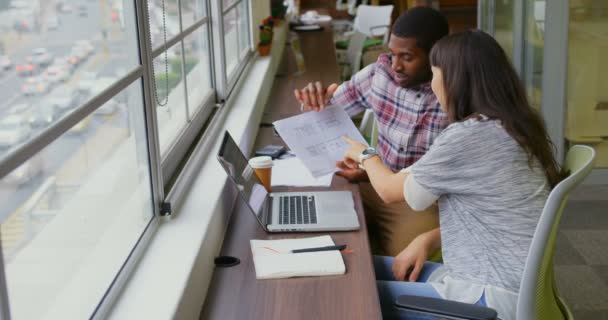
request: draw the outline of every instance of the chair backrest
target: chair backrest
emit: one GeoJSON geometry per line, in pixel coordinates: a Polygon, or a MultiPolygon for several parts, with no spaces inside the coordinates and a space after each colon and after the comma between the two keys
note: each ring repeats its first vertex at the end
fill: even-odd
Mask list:
{"type": "Polygon", "coordinates": [[[336,0],[336,10],[347,10],[349,4],[347,0],[336,0]]]}
{"type": "Polygon", "coordinates": [[[534,234],[524,269],[522,277],[517,305],[517,320],[552,320],[571,319],[571,315],[560,299],[555,284],[553,269],[553,258],[559,222],[569,194],[576,186],[580,184],[591,171],[595,152],[593,148],[582,145],[575,145],[568,151],[563,168],[568,171],[570,175],[553,188],[546,202],[534,234]]]}
{"type": "Polygon", "coordinates": [[[393,9],[393,5],[378,6],[360,5],[357,10],[353,25],[354,30],[361,32],[370,37],[377,36],[383,36],[387,34],[390,28],[391,16],[393,9]]]}
{"type": "Polygon", "coordinates": [[[366,35],[355,30],[349,41],[346,54],[349,65],[350,63],[351,75],[353,75],[360,70],[362,53],[365,41],[367,37],[366,35]]]}
{"type": "Polygon", "coordinates": [[[378,131],[378,127],[377,122],[374,111],[371,109],[366,109],[363,117],[359,127],[359,130],[365,139],[369,142],[370,146],[375,148],[377,147],[378,131]]]}

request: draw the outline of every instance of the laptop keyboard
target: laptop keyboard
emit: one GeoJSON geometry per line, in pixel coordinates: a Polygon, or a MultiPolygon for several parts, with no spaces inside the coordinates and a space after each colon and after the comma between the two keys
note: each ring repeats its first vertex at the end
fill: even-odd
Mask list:
{"type": "Polygon", "coordinates": [[[280,205],[279,224],[317,224],[317,219],[315,203],[315,196],[279,196],[280,205]]]}

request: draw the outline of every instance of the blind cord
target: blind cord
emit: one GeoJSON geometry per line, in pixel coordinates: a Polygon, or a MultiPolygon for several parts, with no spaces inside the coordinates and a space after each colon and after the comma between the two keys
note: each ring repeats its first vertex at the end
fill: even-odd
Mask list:
{"type": "MultiPolygon", "coordinates": [[[[152,70],[153,78],[152,82],[153,84],[155,101],[157,105],[163,107],[167,105],[168,101],[169,89],[168,66],[168,48],[166,48],[167,41],[166,20],[165,0],[162,0],[162,22],[163,26],[164,46],[165,47],[164,54],[164,64],[165,88],[166,96],[164,97],[164,101],[161,102],[159,98],[157,85],[156,80],[156,75],[154,65],[152,62],[152,70]]],[[[150,2],[148,2],[148,21],[151,27],[151,23],[150,16],[151,18],[150,2]]],[[[150,44],[152,44],[152,33],[153,32],[149,31],[150,44]]]]}

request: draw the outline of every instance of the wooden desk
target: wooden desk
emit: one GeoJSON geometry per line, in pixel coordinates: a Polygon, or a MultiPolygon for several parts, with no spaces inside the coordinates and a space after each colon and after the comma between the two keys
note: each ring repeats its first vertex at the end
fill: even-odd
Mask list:
{"type": "Polygon", "coordinates": [[[302,54],[304,58],[305,71],[300,75],[296,75],[297,69],[295,55],[289,43],[285,47],[282,66],[276,78],[261,122],[270,124],[274,121],[300,113],[300,106],[294,97],[294,91],[296,88],[301,89],[311,82],[320,81],[326,86],[332,83],[340,83],[340,72],[336,58],[333,39],[333,33],[330,25],[324,24],[324,30],[317,32],[306,32],[296,33],[299,40],[302,54]]]}
{"type": "MultiPolygon", "coordinates": [[[[235,256],[242,260],[239,265],[228,268],[216,268],[213,277],[201,315],[201,319],[333,319],[380,319],[381,315],[372,261],[361,200],[357,185],[349,183],[341,177],[335,177],[330,188],[279,188],[275,190],[352,190],[361,229],[353,232],[297,233],[271,234],[265,233],[240,197],[231,218],[222,249],[220,254],[235,256]],[[316,236],[322,234],[330,234],[336,243],[348,245],[354,252],[343,255],[347,271],[345,275],[337,276],[313,277],[273,280],[256,280],[249,239],[278,239],[316,236]]],[[[299,105],[293,97],[293,90],[303,86],[310,81],[321,79],[326,83],[337,82],[339,78],[330,29],[326,28],[322,33],[299,33],[306,64],[306,72],[298,77],[293,74],[296,69],[293,54],[290,47],[286,47],[284,75],[277,78],[271,91],[271,97],[266,109],[263,123],[299,113],[299,105]]],[[[260,127],[256,148],[269,143],[280,144],[284,142],[274,135],[271,127],[260,127]]]]}

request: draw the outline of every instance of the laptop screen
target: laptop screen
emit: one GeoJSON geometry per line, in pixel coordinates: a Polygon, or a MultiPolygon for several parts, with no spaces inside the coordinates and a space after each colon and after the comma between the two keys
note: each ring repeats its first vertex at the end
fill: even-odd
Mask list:
{"type": "Polygon", "coordinates": [[[268,193],[259,179],[255,174],[252,168],[248,165],[248,161],[227,131],[226,130],[218,155],[218,159],[221,164],[237,187],[240,194],[255,214],[257,219],[265,230],[267,224],[266,217],[266,210],[265,206],[268,198],[268,193]]]}

